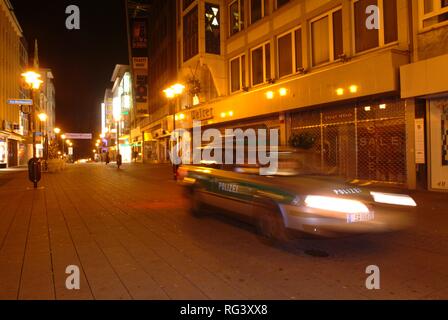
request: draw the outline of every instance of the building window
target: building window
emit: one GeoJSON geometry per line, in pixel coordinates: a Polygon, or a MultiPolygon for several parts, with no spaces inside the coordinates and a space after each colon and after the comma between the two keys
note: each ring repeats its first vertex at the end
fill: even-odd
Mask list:
{"type": "Polygon", "coordinates": [[[290,0],[276,0],[276,7],[277,9],[288,3],[289,3],[290,0]]]}
{"type": "Polygon", "coordinates": [[[266,14],[267,4],[267,0],[250,0],[250,23],[252,24],[262,19],[266,14]]]}
{"type": "Polygon", "coordinates": [[[198,7],[196,6],[184,16],[183,21],[183,39],[184,43],[183,54],[183,62],[187,61],[193,57],[198,54],[199,50],[198,37],[198,7]]]}
{"type": "Polygon", "coordinates": [[[448,0],[419,0],[419,13],[420,29],[428,28],[429,27],[436,26],[448,21],[448,0]]]}
{"type": "Polygon", "coordinates": [[[242,90],[245,86],[245,55],[241,55],[241,56],[235,58],[231,60],[230,61],[230,79],[231,93],[237,92],[242,90]]]}
{"type": "Polygon", "coordinates": [[[278,72],[279,78],[293,74],[299,71],[303,66],[302,41],[302,33],[300,28],[299,28],[278,37],[277,41],[278,63],[278,72]]]}
{"type": "Polygon", "coordinates": [[[265,83],[271,79],[271,47],[269,43],[265,44],[252,50],[251,54],[252,86],[254,86],[265,83]]]}
{"type": "Polygon", "coordinates": [[[206,46],[206,53],[220,55],[221,51],[220,27],[221,23],[220,18],[220,9],[218,5],[206,3],[205,6],[205,24],[206,46]]]}
{"type": "Polygon", "coordinates": [[[397,0],[354,0],[354,18],[355,26],[354,30],[355,34],[355,49],[357,53],[365,51],[398,41],[397,8],[397,0]],[[366,13],[366,9],[370,6],[378,6],[380,14],[379,21],[381,25],[379,29],[372,28],[374,29],[369,30],[366,25],[366,21],[372,13],[366,13]]]}
{"type": "Polygon", "coordinates": [[[312,58],[312,62],[313,66],[338,60],[343,53],[343,38],[342,15],[342,9],[336,9],[311,21],[312,58]]]}
{"type": "Polygon", "coordinates": [[[245,16],[244,13],[244,0],[234,0],[229,6],[229,17],[230,35],[233,35],[243,30],[245,26],[244,21],[245,16]]]}

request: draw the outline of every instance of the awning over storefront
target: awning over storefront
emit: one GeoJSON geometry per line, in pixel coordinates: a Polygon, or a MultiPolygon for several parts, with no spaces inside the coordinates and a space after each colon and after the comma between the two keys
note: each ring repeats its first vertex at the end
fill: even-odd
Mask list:
{"type": "Polygon", "coordinates": [[[420,97],[440,94],[445,92],[448,93],[448,55],[444,55],[438,57],[403,66],[401,69],[401,94],[402,98],[420,97]]]}

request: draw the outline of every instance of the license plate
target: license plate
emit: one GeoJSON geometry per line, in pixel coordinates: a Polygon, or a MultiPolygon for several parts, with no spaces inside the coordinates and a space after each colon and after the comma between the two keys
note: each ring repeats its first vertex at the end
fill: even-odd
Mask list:
{"type": "Polygon", "coordinates": [[[374,220],[374,214],[372,213],[362,213],[358,214],[348,214],[347,217],[347,222],[350,223],[365,222],[369,221],[374,220]]]}

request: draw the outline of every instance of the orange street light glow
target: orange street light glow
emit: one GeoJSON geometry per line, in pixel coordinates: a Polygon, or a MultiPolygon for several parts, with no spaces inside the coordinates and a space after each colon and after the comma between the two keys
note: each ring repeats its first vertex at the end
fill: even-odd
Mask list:
{"type": "Polygon", "coordinates": [[[48,117],[45,113],[40,113],[38,116],[39,120],[42,122],[43,122],[47,121],[48,117]]]}

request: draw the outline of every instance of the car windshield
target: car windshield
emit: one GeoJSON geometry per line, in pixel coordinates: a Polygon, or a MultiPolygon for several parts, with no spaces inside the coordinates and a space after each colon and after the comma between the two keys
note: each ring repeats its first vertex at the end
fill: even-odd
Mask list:
{"type": "MultiPolygon", "coordinates": [[[[336,174],[335,170],[330,167],[322,167],[320,154],[316,152],[306,150],[288,149],[278,149],[280,150],[271,151],[270,155],[271,159],[273,156],[273,152],[277,153],[278,159],[278,166],[274,166],[272,171],[266,174],[266,170],[263,171],[263,175],[286,177],[306,175],[323,175],[327,176],[336,174]]],[[[244,164],[218,164],[214,161],[202,161],[201,164],[208,167],[228,171],[251,175],[261,175],[261,168],[267,169],[268,166],[261,166],[258,164],[250,164],[246,160],[244,164]]]]}

